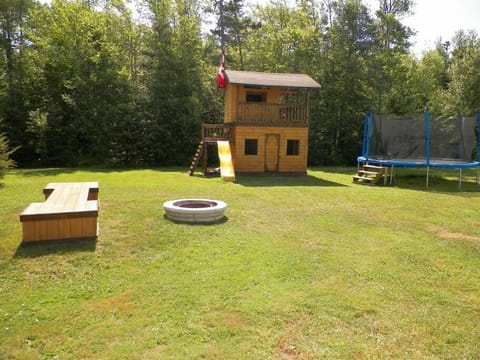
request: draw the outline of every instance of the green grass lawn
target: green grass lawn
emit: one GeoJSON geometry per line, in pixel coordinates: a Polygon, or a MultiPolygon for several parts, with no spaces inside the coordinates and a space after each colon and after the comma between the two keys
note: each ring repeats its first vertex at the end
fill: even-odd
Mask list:
{"type": "Polygon", "coordinates": [[[425,191],[423,170],[397,171],[397,187],[352,185],[353,168],[312,168],[306,177],[239,176],[236,183],[223,183],[219,178],[189,177],[183,167],[138,170],[84,169],[13,170],[4,178],[0,193],[0,359],[431,359],[480,359],[480,187],[469,172],[460,192],[453,172],[434,172],[430,180],[430,188],[425,191]],[[19,247],[21,236],[19,213],[31,202],[43,200],[42,189],[50,181],[100,181],[100,235],[97,242],[72,242],[19,247]],[[164,218],[162,204],[166,200],[189,197],[218,199],[227,202],[226,221],[211,225],[176,224],[164,218]]]}

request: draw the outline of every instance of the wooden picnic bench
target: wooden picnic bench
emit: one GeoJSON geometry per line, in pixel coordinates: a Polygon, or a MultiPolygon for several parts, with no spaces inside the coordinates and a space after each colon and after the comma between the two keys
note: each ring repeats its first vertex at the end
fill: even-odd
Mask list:
{"type": "Polygon", "coordinates": [[[97,222],[99,206],[98,198],[99,186],[98,182],[68,182],[64,183],[49,183],[43,190],[45,197],[45,201],[31,203],[20,215],[20,220],[22,224],[23,234],[23,243],[51,240],[82,239],[91,238],[96,238],[98,234],[98,227],[97,222]]]}

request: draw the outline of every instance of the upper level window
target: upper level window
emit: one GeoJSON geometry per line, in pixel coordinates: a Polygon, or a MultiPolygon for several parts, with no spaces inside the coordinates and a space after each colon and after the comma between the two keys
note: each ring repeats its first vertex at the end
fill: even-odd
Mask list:
{"type": "Polygon", "coordinates": [[[246,97],[246,102],[263,103],[265,103],[267,98],[267,93],[265,92],[248,92],[247,90],[246,97]]]}
{"type": "Polygon", "coordinates": [[[286,155],[299,155],[300,153],[300,141],[298,140],[287,140],[287,148],[286,155]]]}

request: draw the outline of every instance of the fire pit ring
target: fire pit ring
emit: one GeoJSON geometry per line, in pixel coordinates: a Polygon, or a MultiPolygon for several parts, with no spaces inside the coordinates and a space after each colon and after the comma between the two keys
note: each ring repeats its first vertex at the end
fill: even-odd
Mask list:
{"type": "Polygon", "coordinates": [[[180,222],[201,223],[205,223],[218,222],[224,218],[224,212],[227,207],[226,203],[220,200],[200,199],[178,199],[176,200],[166,201],[163,205],[166,217],[171,220],[180,222]]]}

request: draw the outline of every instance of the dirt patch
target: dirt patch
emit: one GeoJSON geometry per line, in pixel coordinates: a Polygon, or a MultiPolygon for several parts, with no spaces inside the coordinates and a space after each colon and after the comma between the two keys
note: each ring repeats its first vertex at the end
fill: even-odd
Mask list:
{"type": "Polygon", "coordinates": [[[281,354],[282,358],[289,359],[304,359],[305,357],[297,350],[295,345],[291,341],[295,339],[290,339],[289,337],[283,336],[277,340],[277,345],[281,354]]]}
{"type": "Polygon", "coordinates": [[[431,226],[426,230],[433,233],[435,233],[442,238],[449,240],[465,240],[476,241],[480,242],[480,237],[466,234],[458,232],[451,232],[437,226],[431,226]]]}
{"type": "Polygon", "coordinates": [[[292,344],[287,337],[282,336],[281,338],[277,340],[277,345],[280,350],[281,354],[288,359],[302,359],[301,354],[297,351],[296,346],[292,344]]]}
{"type": "Polygon", "coordinates": [[[225,321],[227,327],[230,328],[239,328],[245,325],[245,319],[242,318],[237,316],[231,315],[233,316],[228,316],[225,321]]]}
{"type": "Polygon", "coordinates": [[[299,341],[299,336],[301,338],[302,330],[306,324],[306,320],[303,318],[293,318],[285,321],[284,333],[276,339],[276,345],[278,349],[277,351],[280,358],[282,359],[297,360],[306,359],[309,357],[298,347],[299,341]]]}
{"type": "Polygon", "coordinates": [[[108,298],[95,300],[89,304],[90,310],[93,312],[102,313],[118,313],[122,315],[127,317],[131,316],[134,310],[134,307],[131,302],[132,296],[131,292],[127,291],[116,296],[108,298]]]}

